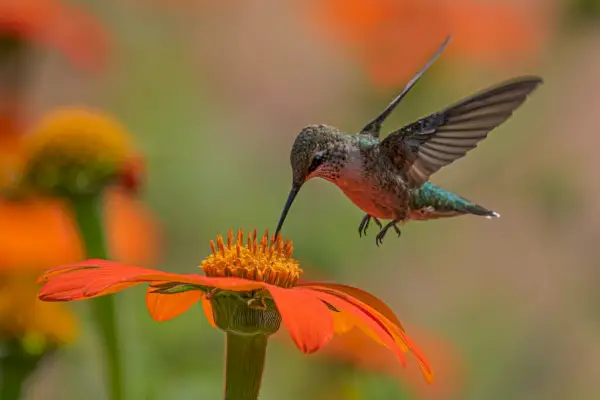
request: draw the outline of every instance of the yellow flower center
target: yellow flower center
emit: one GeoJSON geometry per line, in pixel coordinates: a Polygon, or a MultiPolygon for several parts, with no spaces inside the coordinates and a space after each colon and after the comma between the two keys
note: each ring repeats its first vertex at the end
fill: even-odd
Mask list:
{"type": "Polygon", "coordinates": [[[235,239],[231,228],[227,236],[227,243],[225,244],[221,235],[216,238],[216,245],[211,239],[210,243],[213,254],[209,256],[202,262],[201,267],[207,277],[237,277],[250,280],[261,281],[281,287],[288,288],[295,285],[302,272],[297,261],[291,258],[293,251],[293,244],[289,240],[284,242],[279,234],[277,238],[273,237],[269,240],[268,231],[258,240],[256,230],[249,234],[245,245],[243,231],[239,230],[235,239]]]}
{"type": "Polygon", "coordinates": [[[82,164],[101,159],[117,164],[122,164],[131,153],[132,144],[126,129],[117,121],[106,115],[83,108],[65,108],[54,111],[42,119],[27,138],[27,148],[30,158],[35,159],[47,157],[61,157],[70,162],[82,164]]]}
{"type": "Polygon", "coordinates": [[[102,190],[104,186],[114,181],[122,173],[134,151],[128,132],[119,122],[106,115],[83,108],[64,108],[53,112],[41,120],[25,138],[25,149],[26,163],[24,179],[35,188],[65,192],[69,194],[92,193],[102,190]]]}

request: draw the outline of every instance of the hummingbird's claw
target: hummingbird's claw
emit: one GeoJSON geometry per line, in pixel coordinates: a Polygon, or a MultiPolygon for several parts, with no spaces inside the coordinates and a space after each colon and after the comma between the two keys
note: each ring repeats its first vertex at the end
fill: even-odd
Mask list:
{"type": "Polygon", "coordinates": [[[393,227],[399,238],[401,235],[401,231],[396,224],[397,224],[398,220],[394,220],[389,223],[383,227],[377,235],[376,238],[376,244],[378,247],[383,243],[383,239],[387,233],[388,230],[392,227],[393,227]]]}
{"type": "Polygon", "coordinates": [[[368,214],[365,214],[365,215],[361,221],[358,228],[359,236],[362,237],[362,235],[366,236],[367,232],[367,230],[371,220],[372,218],[381,230],[383,226],[379,220],[379,219],[368,214]]]}
{"type": "Polygon", "coordinates": [[[358,229],[359,237],[363,237],[362,236],[364,232],[365,237],[366,235],[367,229],[371,218],[367,213],[362,219],[359,225],[358,229]]]}
{"type": "Polygon", "coordinates": [[[383,227],[382,223],[380,222],[378,218],[374,217],[372,217],[376,224],[378,225],[379,229],[382,229],[383,227]]]}

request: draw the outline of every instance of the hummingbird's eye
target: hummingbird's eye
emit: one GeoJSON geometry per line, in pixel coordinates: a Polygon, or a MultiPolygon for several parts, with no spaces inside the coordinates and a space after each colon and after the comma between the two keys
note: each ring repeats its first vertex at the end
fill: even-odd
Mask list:
{"type": "Polygon", "coordinates": [[[324,153],[318,152],[320,153],[316,153],[312,160],[308,170],[309,174],[315,171],[323,162],[325,158],[323,154],[324,153]]]}

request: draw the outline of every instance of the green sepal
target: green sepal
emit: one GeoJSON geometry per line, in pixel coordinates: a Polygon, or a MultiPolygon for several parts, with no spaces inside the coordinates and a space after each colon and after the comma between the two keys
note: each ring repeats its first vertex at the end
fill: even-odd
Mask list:
{"type": "Polygon", "coordinates": [[[151,289],[155,289],[149,293],[170,294],[174,294],[181,293],[189,291],[197,290],[201,291],[205,293],[209,292],[208,288],[204,286],[192,284],[173,282],[167,282],[169,283],[164,283],[150,286],[151,289]]]}

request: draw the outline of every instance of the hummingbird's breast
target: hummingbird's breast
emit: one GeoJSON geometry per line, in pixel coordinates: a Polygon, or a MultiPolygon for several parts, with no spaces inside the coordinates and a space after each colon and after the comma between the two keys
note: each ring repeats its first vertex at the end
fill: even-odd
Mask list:
{"type": "Polygon", "coordinates": [[[353,203],[366,213],[372,216],[383,219],[390,219],[403,218],[399,216],[404,214],[406,199],[404,185],[398,174],[384,169],[367,154],[358,148],[350,148],[347,159],[337,179],[333,181],[353,203]]]}

